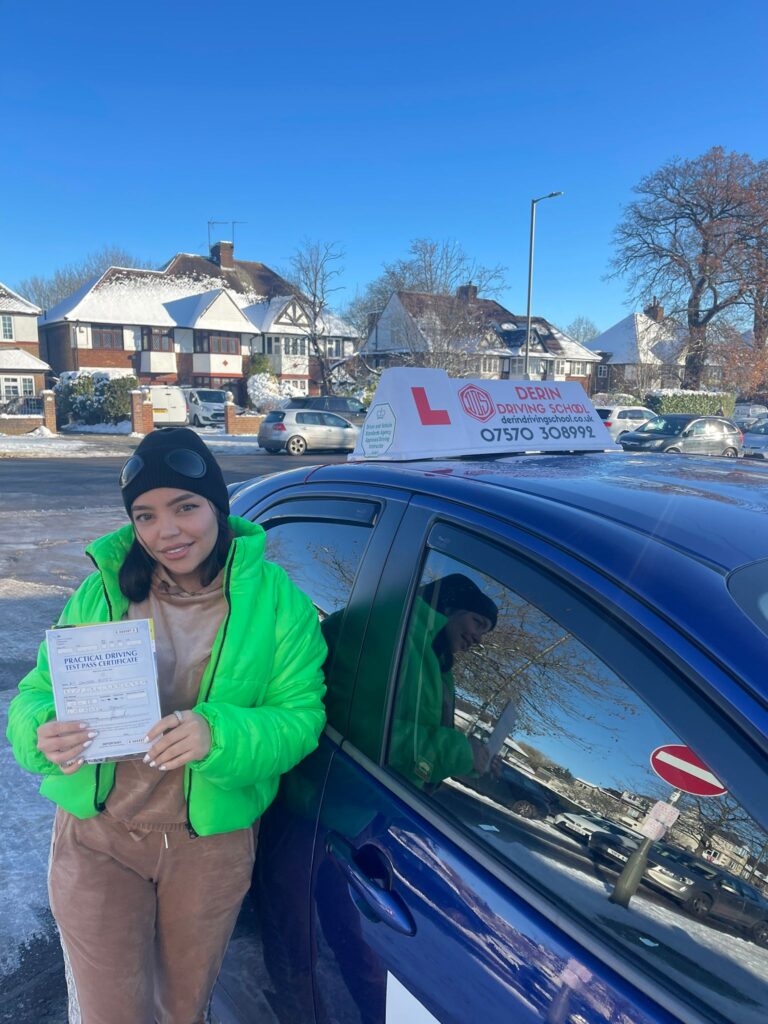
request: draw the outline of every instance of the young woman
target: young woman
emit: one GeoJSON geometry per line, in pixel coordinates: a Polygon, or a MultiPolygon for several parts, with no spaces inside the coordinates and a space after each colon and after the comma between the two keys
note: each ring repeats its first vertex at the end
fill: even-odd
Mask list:
{"type": "Polygon", "coordinates": [[[480,644],[486,634],[496,627],[498,607],[470,578],[460,573],[453,573],[421,587],[415,599],[396,701],[389,758],[391,764],[415,785],[426,790],[435,789],[445,778],[485,772],[491,767],[486,744],[466,734],[455,727],[455,685],[452,672],[455,657],[480,644]]]}
{"type": "Polygon", "coordinates": [[[40,791],[57,804],[48,890],[71,974],[71,1018],[86,1024],[191,1024],[204,1021],[209,998],[243,897],[249,886],[254,856],[254,823],[274,798],[280,777],[314,748],[324,722],[322,666],[326,652],[314,607],[277,566],[263,560],[263,528],[231,515],[222,470],[197,434],[184,428],[164,428],[147,435],[123,468],[119,481],[130,523],[86,549],[98,569],[76,591],[61,614],[60,625],[153,618],[162,716],[149,733],[150,748],[144,759],[88,765],[84,759],[94,734],[86,722],[56,722],[45,644],[41,646],[36,668],[23,679],[10,709],[8,734],[20,765],[44,776],[40,791]]]}

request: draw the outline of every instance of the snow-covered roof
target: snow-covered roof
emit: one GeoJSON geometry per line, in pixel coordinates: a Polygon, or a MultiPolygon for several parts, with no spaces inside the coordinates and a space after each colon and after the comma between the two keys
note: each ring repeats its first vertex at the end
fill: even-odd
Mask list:
{"type": "MultiPolygon", "coordinates": [[[[63,320],[93,323],[142,325],[160,327],[193,327],[219,296],[225,294],[235,316],[225,316],[219,324],[215,317],[206,319],[206,328],[232,330],[232,319],[238,320],[235,310],[240,311],[245,298],[221,287],[221,282],[215,279],[205,280],[163,276],[151,271],[140,271],[112,268],[103,275],[88,282],[70,297],[48,311],[40,320],[41,325],[63,320]]],[[[247,318],[242,315],[243,329],[248,329],[247,318]]]]}
{"type": "Polygon", "coordinates": [[[291,300],[292,296],[286,295],[275,297],[268,301],[258,302],[247,306],[242,310],[259,332],[264,333],[270,332],[273,328],[273,323],[282,313],[291,300]]]}
{"type": "Polygon", "coordinates": [[[593,352],[610,353],[609,361],[614,364],[660,363],[677,362],[681,359],[682,342],[677,328],[664,323],[658,323],[643,313],[632,313],[587,343],[587,347],[593,352]]]}
{"type": "Polygon", "coordinates": [[[600,358],[597,354],[555,326],[550,324],[550,337],[545,337],[544,342],[549,352],[561,358],[573,361],[599,362],[600,358]]]}
{"type": "Polygon", "coordinates": [[[40,308],[11,289],[0,281],[0,312],[5,313],[12,313],[38,315],[43,311],[40,308]]]}
{"type": "Polygon", "coordinates": [[[16,347],[5,347],[0,344],[0,371],[44,372],[52,370],[48,364],[23,349],[16,347]]]}

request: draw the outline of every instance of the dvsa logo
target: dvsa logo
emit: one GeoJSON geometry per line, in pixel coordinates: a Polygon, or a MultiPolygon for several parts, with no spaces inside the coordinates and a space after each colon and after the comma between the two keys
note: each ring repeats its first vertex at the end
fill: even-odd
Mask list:
{"type": "Polygon", "coordinates": [[[488,392],[474,384],[470,384],[460,389],[458,395],[462,407],[468,415],[482,422],[488,421],[494,414],[494,403],[488,392]]]}

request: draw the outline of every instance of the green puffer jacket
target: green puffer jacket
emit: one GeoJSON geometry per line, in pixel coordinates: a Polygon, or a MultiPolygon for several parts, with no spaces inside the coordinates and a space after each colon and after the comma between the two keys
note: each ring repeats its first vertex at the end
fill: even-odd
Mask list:
{"type": "MultiPolygon", "coordinates": [[[[325,690],[322,667],[327,652],[313,605],[278,566],[263,559],[265,533],[260,526],[234,516],[228,519],[234,535],[224,571],[223,590],[230,609],[215,639],[210,660],[202,678],[195,712],[205,717],[211,729],[212,747],[205,759],[184,766],[184,782],[190,826],[203,836],[249,827],[274,799],[280,777],[315,748],[326,717],[322,702],[325,690]]],[[[10,704],[8,734],[17,760],[25,769],[45,776],[39,792],[79,818],[93,817],[101,811],[114,782],[115,764],[83,765],[77,773],[66,776],[37,750],[37,727],[55,717],[45,642],[40,647],[36,667],[20,682],[19,693],[10,704]]],[[[130,604],[118,587],[118,572],[134,538],[131,524],[92,543],[86,550],[99,570],[88,577],[71,597],[60,616],[59,625],[88,624],[122,620],[130,604]]]]}

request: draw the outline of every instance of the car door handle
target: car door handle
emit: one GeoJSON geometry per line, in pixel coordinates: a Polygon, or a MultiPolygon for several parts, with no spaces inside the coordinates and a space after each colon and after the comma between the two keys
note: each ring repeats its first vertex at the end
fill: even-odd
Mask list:
{"type": "Polygon", "coordinates": [[[362,870],[354,860],[354,849],[348,841],[338,834],[330,833],[326,841],[326,850],[346,877],[349,884],[372,912],[376,918],[403,935],[413,936],[416,932],[416,925],[410,912],[399,895],[381,888],[379,884],[362,870]]]}

